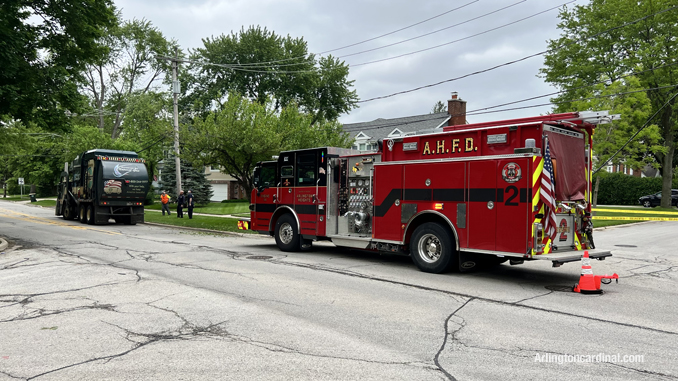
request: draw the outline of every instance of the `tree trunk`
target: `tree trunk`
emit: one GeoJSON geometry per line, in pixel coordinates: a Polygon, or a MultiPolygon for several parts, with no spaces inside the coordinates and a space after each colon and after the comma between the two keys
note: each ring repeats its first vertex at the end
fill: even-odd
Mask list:
{"type": "Polygon", "coordinates": [[[673,171],[673,160],[675,152],[675,141],[674,143],[675,135],[671,123],[671,107],[669,106],[662,116],[662,122],[664,130],[664,144],[667,149],[667,153],[663,156],[662,171],[662,194],[661,207],[666,208],[671,208],[672,199],[671,194],[673,171]]]}

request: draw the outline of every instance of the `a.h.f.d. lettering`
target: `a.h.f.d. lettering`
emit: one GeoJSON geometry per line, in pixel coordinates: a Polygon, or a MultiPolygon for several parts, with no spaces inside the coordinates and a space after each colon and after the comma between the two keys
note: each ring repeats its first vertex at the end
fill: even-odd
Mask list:
{"type": "Polygon", "coordinates": [[[474,138],[470,137],[462,139],[453,139],[448,143],[444,140],[438,140],[430,142],[425,142],[421,153],[424,155],[455,154],[465,152],[473,152],[478,150],[478,148],[474,143],[474,138]]]}

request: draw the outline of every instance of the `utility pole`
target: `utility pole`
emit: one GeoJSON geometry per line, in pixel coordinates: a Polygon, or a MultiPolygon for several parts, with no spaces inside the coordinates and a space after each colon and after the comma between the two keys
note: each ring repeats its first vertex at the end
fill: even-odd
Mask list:
{"type": "Polygon", "coordinates": [[[176,177],[176,197],[178,197],[182,188],[181,183],[181,177],[179,139],[178,105],[178,97],[180,90],[180,84],[177,78],[179,60],[178,59],[178,49],[175,49],[175,55],[172,61],[173,77],[172,87],[174,98],[173,104],[174,112],[174,145],[175,155],[176,177]]]}

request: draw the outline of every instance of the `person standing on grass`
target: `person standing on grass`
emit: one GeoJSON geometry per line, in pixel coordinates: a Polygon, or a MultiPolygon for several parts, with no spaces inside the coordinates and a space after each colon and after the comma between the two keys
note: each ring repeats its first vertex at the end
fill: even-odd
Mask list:
{"type": "Polygon", "coordinates": [[[162,209],[162,215],[164,216],[166,210],[168,215],[172,215],[171,214],[169,207],[169,203],[170,199],[168,195],[167,195],[165,191],[162,191],[161,197],[162,209]]]}
{"type": "Polygon", "coordinates": [[[177,218],[183,218],[183,208],[185,205],[186,199],[185,201],[184,191],[182,190],[179,195],[177,201],[177,218]]]}
{"type": "Polygon", "coordinates": [[[194,197],[191,190],[188,190],[187,201],[188,213],[189,219],[192,219],[194,204],[194,197]]]}

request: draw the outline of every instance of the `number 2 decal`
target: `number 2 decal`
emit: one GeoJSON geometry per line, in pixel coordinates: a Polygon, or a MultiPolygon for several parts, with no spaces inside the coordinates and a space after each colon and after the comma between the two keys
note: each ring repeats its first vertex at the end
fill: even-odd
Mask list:
{"type": "Polygon", "coordinates": [[[506,199],[505,204],[507,206],[518,206],[519,204],[520,203],[514,201],[514,199],[518,196],[519,192],[517,187],[515,186],[508,186],[505,190],[506,194],[511,193],[509,197],[506,199]]]}

